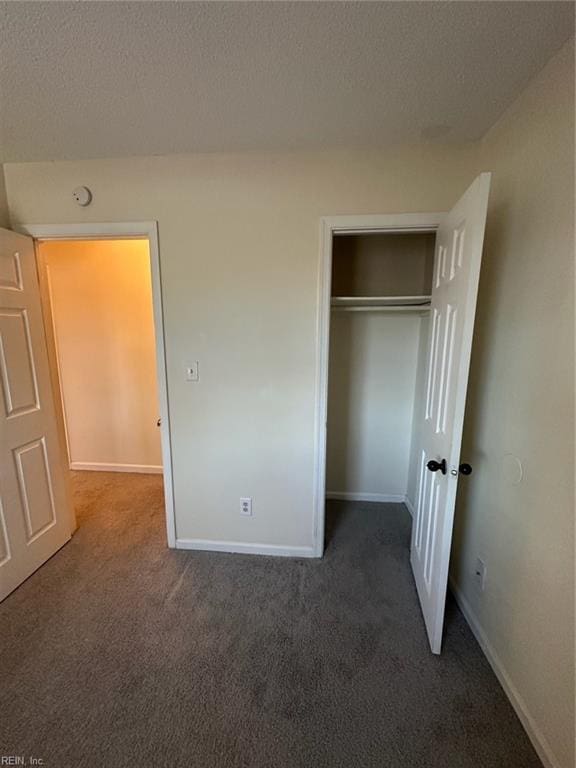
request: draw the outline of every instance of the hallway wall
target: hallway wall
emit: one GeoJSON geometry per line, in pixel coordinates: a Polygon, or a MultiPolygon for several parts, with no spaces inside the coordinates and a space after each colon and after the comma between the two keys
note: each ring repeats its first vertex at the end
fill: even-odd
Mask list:
{"type": "Polygon", "coordinates": [[[73,468],[161,472],[160,431],[157,427],[158,411],[153,314],[148,244],[145,240],[53,241],[40,244],[40,254],[46,265],[52,310],[70,461],[73,468]]]}

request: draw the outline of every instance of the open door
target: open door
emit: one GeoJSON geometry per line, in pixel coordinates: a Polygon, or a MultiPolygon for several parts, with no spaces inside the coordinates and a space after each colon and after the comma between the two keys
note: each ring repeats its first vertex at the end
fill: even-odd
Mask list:
{"type": "Polygon", "coordinates": [[[483,173],[476,179],[439,227],[436,240],[423,420],[420,435],[418,491],[411,543],[411,563],[432,652],[440,654],[441,646],[456,494],[460,470],[460,454],[476,303],[491,174],[483,173]]]}
{"type": "Polygon", "coordinates": [[[0,228],[0,375],[2,392],[0,407],[0,600],[4,598],[38,568],[71,538],[73,518],[58,432],[36,269],[33,239],[0,228]]]}

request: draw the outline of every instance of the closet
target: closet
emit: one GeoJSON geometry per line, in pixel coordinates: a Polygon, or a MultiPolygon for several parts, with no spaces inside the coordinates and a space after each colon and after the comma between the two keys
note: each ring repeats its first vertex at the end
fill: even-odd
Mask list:
{"type": "Polygon", "coordinates": [[[473,467],[460,455],[478,288],[491,173],[480,174],[447,213],[438,214],[343,215],[322,219],[318,332],[319,340],[316,507],[317,553],[323,553],[325,522],[325,496],[362,501],[405,502],[413,517],[410,550],[410,561],[432,653],[441,652],[445,604],[456,497],[460,475],[469,477],[473,467]]]}
{"type": "Polygon", "coordinates": [[[416,490],[416,434],[424,381],[436,232],[333,234],[328,389],[327,456],[326,494],[328,498],[388,502],[406,502],[410,510],[414,506],[416,490]]]}

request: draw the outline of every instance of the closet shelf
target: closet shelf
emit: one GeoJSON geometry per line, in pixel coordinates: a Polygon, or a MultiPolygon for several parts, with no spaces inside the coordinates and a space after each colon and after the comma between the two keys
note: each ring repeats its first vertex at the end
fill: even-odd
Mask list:
{"type": "Polygon", "coordinates": [[[345,311],[401,311],[405,312],[410,311],[425,311],[429,309],[431,300],[431,296],[427,295],[420,295],[416,296],[369,296],[353,297],[337,296],[331,298],[331,307],[336,310],[345,311]]]}

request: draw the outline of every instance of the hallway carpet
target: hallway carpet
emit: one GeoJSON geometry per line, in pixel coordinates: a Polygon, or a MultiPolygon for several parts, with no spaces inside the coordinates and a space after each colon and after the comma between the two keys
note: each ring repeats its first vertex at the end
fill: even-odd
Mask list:
{"type": "Polygon", "coordinates": [[[324,560],[303,560],[167,550],[165,538],[160,476],[74,472],[73,484],[80,528],[69,543],[0,605],[0,754],[41,758],[45,768],[536,768],[541,764],[458,609],[449,601],[443,656],[430,655],[408,561],[410,518],[402,505],[329,503],[328,547],[324,560]]]}

